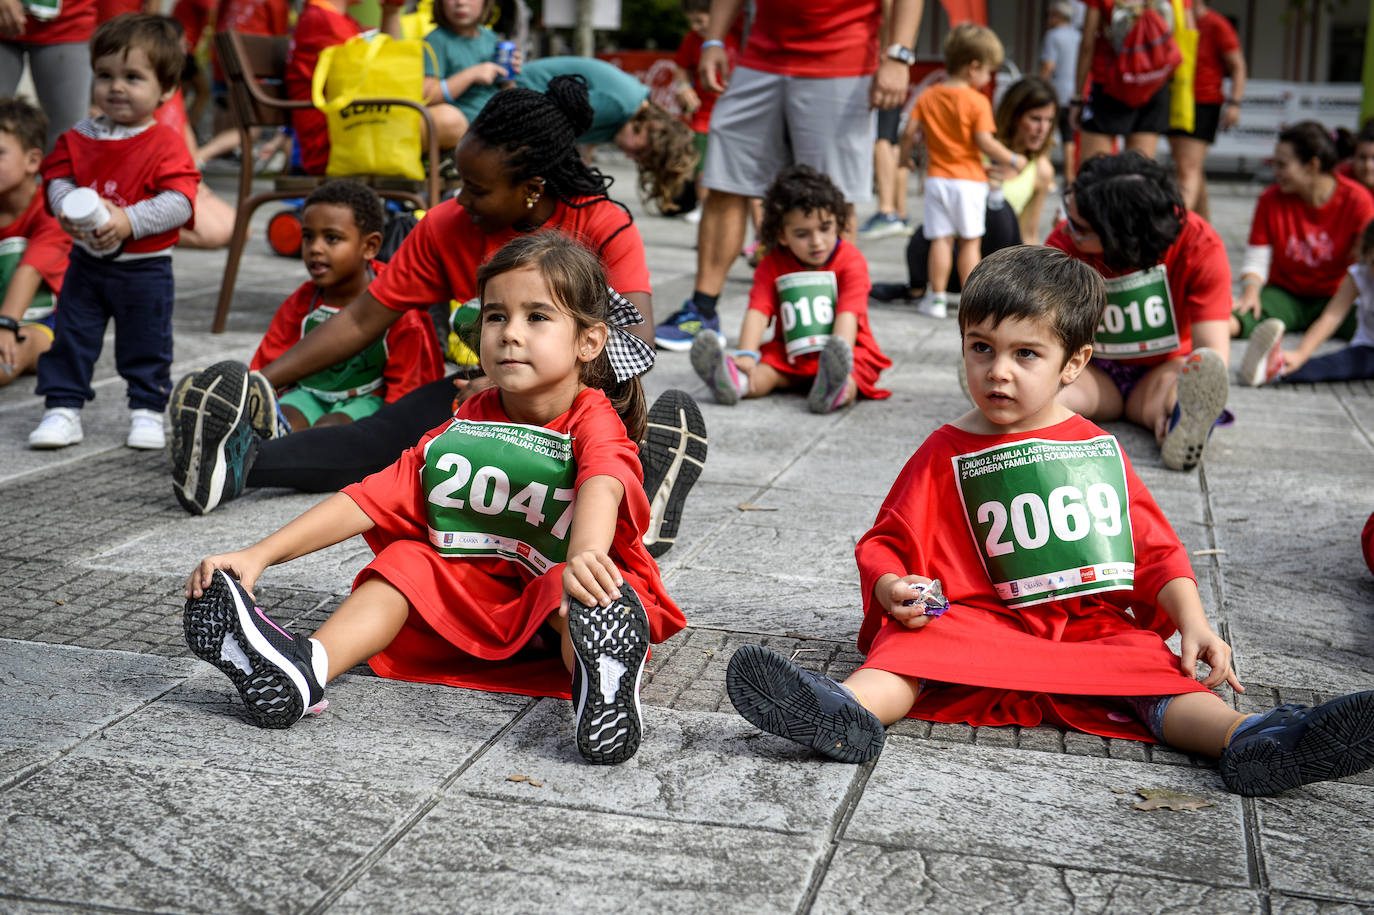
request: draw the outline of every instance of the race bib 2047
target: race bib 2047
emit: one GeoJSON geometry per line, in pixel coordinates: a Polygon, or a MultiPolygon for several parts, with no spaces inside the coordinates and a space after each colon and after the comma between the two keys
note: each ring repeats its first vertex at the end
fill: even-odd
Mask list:
{"type": "Polygon", "coordinates": [[[1126,359],[1169,353],[1179,349],[1180,341],[1165,265],[1159,264],[1150,268],[1104,281],[1107,303],[1093,342],[1093,356],[1110,359],[1126,359]]]}
{"type": "Polygon", "coordinates": [[[837,285],[836,274],[832,271],[802,271],[782,275],[776,279],[775,286],[779,299],[783,340],[788,361],[795,361],[799,356],[820,351],[833,331],[837,285]]]}
{"type": "Polygon", "coordinates": [[[538,576],[566,558],[568,534],[573,515],[576,473],[571,436],[538,426],[458,419],[427,444],[421,473],[431,545],[440,553],[449,557],[494,556],[518,562],[538,576]]]}
{"type": "Polygon", "coordinates": [[[1124,462],[1116,439],[1109,434],[1084,441],[1023,440],[951,458],[967,524],[995,590],[1007,606],[1023,606],[1105,591],[1129,589],[1133,586],[1134,554],[1124,462]]]}

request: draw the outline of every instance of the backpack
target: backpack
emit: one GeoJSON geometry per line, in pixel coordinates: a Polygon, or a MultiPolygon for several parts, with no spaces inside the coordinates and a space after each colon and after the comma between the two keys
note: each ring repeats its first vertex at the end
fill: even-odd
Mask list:
{"type": "Polygon", "coordinates": [[[1172,73],[1182,61],[1182,56],[1174,35],[1174,9],[1170,0],[1115,0],[1108,29],[1116,57],[1115,65],[1102,88],[1110,96],[1131,107],[1140,107],[1169,82],[1172,73]]]}

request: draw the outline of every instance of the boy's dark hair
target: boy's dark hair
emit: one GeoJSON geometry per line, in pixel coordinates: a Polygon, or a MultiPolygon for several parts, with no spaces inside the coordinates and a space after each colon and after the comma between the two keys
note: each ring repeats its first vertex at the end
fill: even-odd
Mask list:
{"type": "MultiPolygon", "coordinates": [[[[509,271],[532,266],[537,268],[556,301],[571,313],[580,331],[599,323],[607,324],[609,333],[617,333],[609,325],[610,301],[605,274],[599,257],[577,242],[558,231],[548,230],[517,237],[506,244],[478,269],[476,276],[478,295],[484,299],[487,284],[493,277],[509,271]]],[[[647,411],[643,389],[638,376],[618,382],[608,354],[604,349],[594,361],[582,365],[579,378],[584,385],[603,390],[620,416],[632,442],[642,441],[646,428],[647,411]]]]}
{"type": "Polygon", "coordinates": [[[681,6],[684,13],[709,13],[710,9],[711,0],[681,0],[681,6]]]}
{"type": "Polygon", "coordinates": [[[306,199],[302,211],[315,204],[335,204],[349,207],[352,212],[355,223],[364,237],[373,233],[382,234],[385,228],[385,210],[382,201],[372,189],[356,181],[348,180],[331,180],[314,189],[306,199]]]}
{"type": "Polygon", "coordinates": [[[1071,190],[1080,218],[1089,224],[1100,240],[1103,248],[1102,261],[1115,272],[1126,272],[1147,268],[1159,263],[1181,232],[1186,216],[1186,210],[1171,169],[1133,149],[1115,156],[1096,156],[1081,165],[1071,190]]]}
{"type": "Polygon", "coordinates": [[[1091,343],[1106,304],[1105,286],[1102,277],[1094,268],[1056,248],[1022,245],[1002,249],[984,258],[970,274],[960,300],[958,319],[961,336],[970,327],[990,319],[994,327],[1005,320],[1048,321],[1065,350],[1065,361],[1083,346],[1091,343]]]}
{"type": "Polygon", "coordinates": [[[1277,142],[1290,144],[1300,164],[1305,164],[1317,158],[1321,172],[1330,173],[1338,161],[1338,153],[1336,143],[1323,125],[1316,121],[1306,120],[1285,127],[1278,135],[1277,142]]]}
{"type": "Polygon", "coordinates": [[[1001,66],[1005,58],[1004,48],[996,33],[987,27],[966,22],[954,27],[946,36],[943,45],[946,72],[952,76],[960,70],[977,62],[987,63],[994,70],[1001,66]]]}
{"type": "Polygon", "coordinates": [[[848,207],[843,194],[828,176],[805,164],[796,164],[779,172],[765,193],[763,200],[763,216],[758,231],[759,238],[766,246],[780,243],[785,214],[794,209],[807,213],[818,211],[827,211],[835,218],[837,232],[842,233],[847,225],[848,207]]]}
{"type": "Polygon", "coordinates": [[[167,16],[137,13],[116,16],[97,27],[90,41],[90,57],[92,66],[98,58],[113,54],[125,54],[131,48],[141,48],[148,57],[162,90],[166,91],[179,86],[186,55],[183,46],[183,29],[177,21],[167,16]]]}
{"type": "Polygon", "coordinates": [[[10,98],[0,98],[0,130],[14,136],[23,150],[37,149],[43,152],[46,148],[46,136],[49,124],[48,119],[41,109],[22,96],[10,98]]]}
{"type": "MultiPolygon", "coordinates": [[[[448,31],[456,33],[459,27],[448,16],[444,8],[444,3],[440,0],[432,5],[432,15],[436,24],[448,31]]],[[[485,0],[478,21],[479,27],[484,26],[490,27],[493,23],[493,10],[495,6],[495,0],[485,0]]]]}

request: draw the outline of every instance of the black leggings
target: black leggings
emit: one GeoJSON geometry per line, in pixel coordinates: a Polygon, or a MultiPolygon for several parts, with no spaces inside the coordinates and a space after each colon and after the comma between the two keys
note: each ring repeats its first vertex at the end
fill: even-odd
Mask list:
{"type": "MultiPolygon", "coordinates": [[[[986,225],[981,245],[982,258],[998,250],[1022,243],[1018,219],[1013,209],[1008,205],[995,210],[988,210],[985,217],[986,225]]],[[[919,227],[909,241],[906,251],[909,274],[909,289],[924,290],[928,285],[928,260],[930,244],[919,227]]],[[[961,283],[957,268],[957,249],[947,291],[954,293],[961,291],[961,283]]]]}
{"type": "Polygon", "coordinates": [[[248,487],[284,487],[307,492],[334,492],[392,464],[405,449],[417,443],[425,433],[447,421],[452,415],[452,404],[456,393],[455,374],[422,386],[365,418],[348,424],[310,428],[277,439],[262,441],[246,481],[248,487]]]}

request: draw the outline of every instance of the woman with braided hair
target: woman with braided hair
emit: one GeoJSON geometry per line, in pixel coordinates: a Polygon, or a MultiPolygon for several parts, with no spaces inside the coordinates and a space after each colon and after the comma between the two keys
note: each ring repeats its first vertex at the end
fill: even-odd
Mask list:
{"type": "MultiPolygon", "coordinates": [[[[222,362],[179,381],[170,402],[174,493],[188,512],[204,514],[250,487],[283,487],[313,492],[335,491],[391,464],[402,451],[452,415],[455,400],[491,385],[482,377],[468,381],[458,373],[421,387],[354,424],[306,430],[276,439],[276,390],[357,353],[380,337],[408,309],[427,309],[436,302],[468,302],[477,296],[477,269],[510,239],[542,229],[555,229],[576,239],[599,256],[610,286],[624,299],[622,325],[644,345],[641,357],[652,362],[653,301],[643,242],[629,211],[606,194],[610,179],[581,161],[575,143],[594,118],[583,79],[560,75],[542,93],[520,88],[500,92],[476,117],[455,155],[463,186],[458,196],[430,210],[363,294],[258,373],[237,362],[222,362]]],[[[652,516],[645,542],[656,556],[667,549],[675,535],[683,502],[706,457],[705,427],[691,397],[669,390],[652,406],[641,455],[652,516]]]]}

